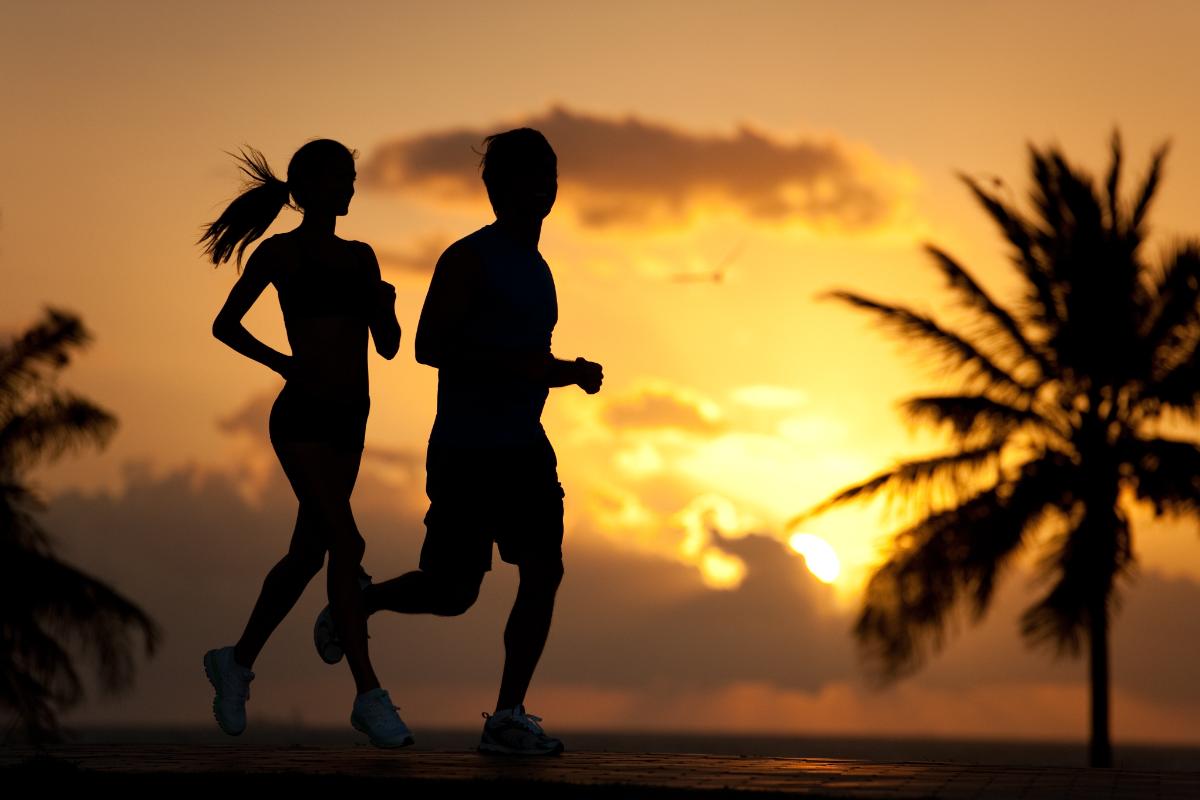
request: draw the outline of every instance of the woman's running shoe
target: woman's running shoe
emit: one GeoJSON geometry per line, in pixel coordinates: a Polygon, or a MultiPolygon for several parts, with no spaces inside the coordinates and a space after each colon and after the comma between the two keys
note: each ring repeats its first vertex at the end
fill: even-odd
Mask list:
{"type": "Polygon", "coordinates": [[[214,716],[222,731],[230,735],[240,735],[246,727],[246,717],[245,704],[249,698],[250,682],[256,677],[252,671],[236,663],[233,656],[234,647],[231,646],[208,651],[204,657],[205,673],[215,690],[213,705],[214,716]]]}
{"type": "Polygon", "coordinates": [[[490,715],[485,712],[482,717],[486,720],[478,749],[482,752],[510,755],[553,755],[563,752],[564,746],[561,740],[548,736],[540,725],[541,717],[526,714],[524,706],[520,705],[516,709],[503,710],[490,715]]]}
{"type": "Polygon", "coordinates": [[[398,707],[394,706],[387,691],[380,688],[358,695],[355,700],[351,716],[351,724],[357,730],[368,735],[372,744],[381,748],[398,748],[413,744],[414,739],[409,729],[398,714],[398,707]]]}

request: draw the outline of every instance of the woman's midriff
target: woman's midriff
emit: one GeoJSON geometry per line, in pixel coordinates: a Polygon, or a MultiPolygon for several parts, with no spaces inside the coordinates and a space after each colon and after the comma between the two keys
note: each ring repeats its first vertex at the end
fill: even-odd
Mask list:
{"type": "Polygon", "coordinates": [[[334,318],[304,319],[302,325],[290,324],[288,331],[293,353],[292,367],[288,381],[272,408],[270,430],[272,441],[325,442],[355,448],[362,448],[369,405],[369,397],[366,356],[366,326],[353,320],[334,318]]]}
{"type": "Polygon", "coordinates": [[[369,396],[367,358],[368,333],[366,324],[360,320],[347,317],[319,317],[293,321],[288,327],[288,336],[292,351],[292,375],[295,381],[318,394],[347,399],[369,396]]]}

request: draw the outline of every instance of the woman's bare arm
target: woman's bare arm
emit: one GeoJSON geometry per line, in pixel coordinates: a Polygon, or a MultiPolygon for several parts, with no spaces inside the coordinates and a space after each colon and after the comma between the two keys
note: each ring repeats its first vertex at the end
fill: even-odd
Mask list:
{"type": "Polygon", "coordinates": [[[396,290],[392,284],[382,280],[381,272],[376,255],[369,244],[358,242],[374,283],[373,307],[368,322],[372,337],[376,350],[384,359],[392,360],[398,351],[402,333],[395,311],[396,290]]]}
{"type": "Polygon", "coordinates": [[[279,256],[278,246],[267,239],[254,251],[214,321],[212,329],[214,337],[239,353],[266,366],[287,379],[292,357],[279,352],[258,340],[242,325],[242,319],[271,281],[279,256]]]}

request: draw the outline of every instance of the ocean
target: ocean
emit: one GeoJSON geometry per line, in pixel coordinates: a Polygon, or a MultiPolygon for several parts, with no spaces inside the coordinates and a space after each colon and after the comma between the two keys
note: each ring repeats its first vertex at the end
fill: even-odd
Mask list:
{"type": "MultiPolygon", "coordinates": [[[[556,729],[554,733],[565,741],[569,750],[632,753],[700,753],[726,755],[862,760],[884,762],[917,761],[993,765],[1086,767],[1087,748],[1084,742],[829,736],[730,735],[711,733],[569,731],[556,729]]],[[[364,737],[350,729],[302,727],[279,724],[258,724],[235,740],[213,728],[101,727],[73,728],[68,742],[116,744],[235,744],[239,742],[285,746],[368,746],[364,737]]],[[[1161,771],[1200,771],[1200,746],[1116,743],[1113,747],[1116,768],[1161,771]]],[[[414,751],[472,750],[478,742],[479,730],[442,730],[418,730],[414,751]]]]}

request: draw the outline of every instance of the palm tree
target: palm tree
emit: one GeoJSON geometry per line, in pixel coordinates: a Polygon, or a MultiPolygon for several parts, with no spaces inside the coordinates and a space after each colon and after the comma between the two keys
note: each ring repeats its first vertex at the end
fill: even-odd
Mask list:
{"type": "Polygon", "coordinates": [[[26,735],[34,742],[56,738],[60,732],[58,714],[83,699],[83,683],[73,661],[72,650],[92,662],[100,688],[114,692],[130,684],[133,670],[133,633],[140,633],[147,655],[154,651],[159,636],[156,624],[138,607],[104,583],[54,557],[50,539],[35,517],[41,505],[28,484],[28,472],[37,464],[57,458],[67,450],[88,443],[102,445],[116,428],[116,419],[87,400],[54,386],[56,375],[69,364],[71,351],[86,344],[90,336],[76,315],[48,308],[42,320],[0,346],[0,705],[14,712],[26,735]]]}
{"type": "Polygon", "coordinates": [[[1102,189],[1084,172],[1069,164],[1057,147],[1030,148],[1032,214],[1025,215],[993,187],[960,175],[1004,237],[1024,289],[1012,312],[1000,304],[949,254],[933,245],[925,248],[972,322],[960,333],[902,305],[879,302],[850,291],[834,291],[831,296],[865,311],[902,338],[927,347],[960,382],[957,392],[908,398],[901,408],[910,421],[947,429],[954,444],[948,453],[904,462],[840,492],[793,520],[793,525],[837,505],[881,496],[904,501],[914,521],[892,536],[889,554],[870,576],[853,632],[867,662],[884,681],[909,673],[944,642],[948,622],[962,608],[977,623],[987,611],[997,580],[1024,545],[1039,548],[1042,590],[1020,619],[1021,633],[1031,645],[1049,645],[1060,655],[1078,656],[1086,643],[1090,672],[1090,764],[1108,767],[1112,762],[1109,728],[1109,624],[1133,563],[1132,533],[1122,493],[1150,502],[1156,514],[1200,515],[1200,449],[1195,442],[1166,436],[1164,422],[1196,419],[1200,388],[1200,245],[1186,242],[1155,263],[1144,256],[1147,213],[1161,177],[1166,145],[1158,148],[1133,198],[1119,197],[1123,150],[1118,133],[1113,133],[1110,164],[1102,189]]]}

